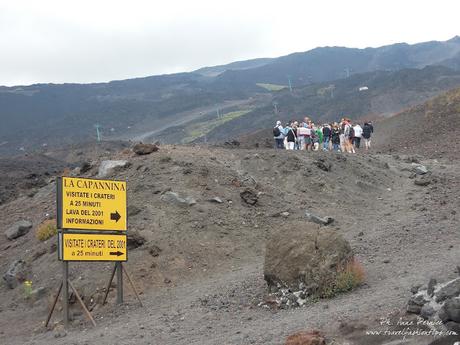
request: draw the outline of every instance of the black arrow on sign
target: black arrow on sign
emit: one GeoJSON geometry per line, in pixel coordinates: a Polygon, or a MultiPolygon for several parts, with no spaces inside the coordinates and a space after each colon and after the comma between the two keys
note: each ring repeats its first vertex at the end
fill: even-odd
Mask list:
{"type": "Polygon", "coordinates": [[[120,251],[115,251],[117,252],[109,252],[110,255],[114,255],[119,256],[123,255],[124,253],[120,251]]]}
{"type": "Polygon", "coordinates": [[[115,211],[115,213],[111,213],[110,215],[110,219],[113,220],[115,220],[117,223],[118,221],[121,217],[121,215],[117,212],[119,211],[115,211]]]}

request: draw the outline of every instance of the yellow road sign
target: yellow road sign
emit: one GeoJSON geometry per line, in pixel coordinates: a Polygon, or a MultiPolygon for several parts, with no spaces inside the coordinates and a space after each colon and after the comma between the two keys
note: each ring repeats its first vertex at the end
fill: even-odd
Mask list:
{"type": "Polygon", "coordinates": [[[87,233],[83,234],[79,233],[59,233],[59,259],[65,261],[127,261],[127,236],[124,234],[91,234],[87,233]]]}
{"type": "Polygon", "coordinates": [[[58,207],[58,227],[62,229],[106,230],[127,231],[127,188],[125,181],[104,180],[68,177],[61,177],[58,181],[57,203],[58,207]]]}

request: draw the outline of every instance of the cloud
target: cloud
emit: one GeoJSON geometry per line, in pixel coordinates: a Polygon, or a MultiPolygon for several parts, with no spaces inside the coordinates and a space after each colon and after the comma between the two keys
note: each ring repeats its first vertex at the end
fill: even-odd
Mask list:
{"type": "Polygon", "coordinates": [[[375,2],[359,0],[319,2],[297,1],[203,1],[109,1],[105,0],[91,1],[83,0],[74,2],[47,0],[37,1],[13,1],[0,3],[0,45],[2,49],[0,56],[0,84],[25,84],[37,82],[94,82],[192,70],[203,66],[220,64],[243,59],[268,56],[272,57],[326,45],[340,45],[360,47],[379,45],[402,41],[414,42],[435,39],[446,39],[456,34],[456,11],[451,7],[460,7],[452,2],[440,0],[435,4],[421,1],[417,6],[394,0],[383,2],[377,8],[375,2]]]}

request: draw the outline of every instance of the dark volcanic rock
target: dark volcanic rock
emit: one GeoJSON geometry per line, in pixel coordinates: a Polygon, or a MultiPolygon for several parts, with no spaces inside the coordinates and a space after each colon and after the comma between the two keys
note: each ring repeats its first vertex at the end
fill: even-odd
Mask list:
{"type": "Polygon", "coordinates": [[[256,192],[253,190],[248,188],[243,191],[240,194],[241,199],[247,204],[251,205],[255,205],[258,201],[258,197],[256,192]]]}
{"type": "Polygon", "coordinates": [[[17,260],[12,263],[7,271],[3,276],[3,279],[5,283],[8,288],[13,289],[21,282],[26,280],[26,269],[25,262],[21,260],[17,260]]]}
{"type": "Polygon", "coordinates": [[[407,308],[407,312],[416,314],[420,314],[421,312],[422,307],[428,302],[421,294],[418,294],[411,297],[408,302],[407,308]]]}
{"type": "Polygon", "coordinates": [[[332,165],[331,163],[326,161],[322,158],[320,158],[316,160],[312,163],[314,164],[320,169],[327,172],[331,170],[332,165]]]}
{"type": "Polygon", "coordinates": [[[441,302],[447,299],[447,298],[456,297],[460,296],[460,278],[457,278],[449,282],[435,293],[435,298],[436,302],[441,302]]]}
{"type": "Polygon", "coordinates": [[[139,143],[135,145],[134,146],[132,149],[137,155],[144,155],[149,154],[153,152],[155,152],[159,150],[159,148],[157,145],[153,144],[147,144],[139,143]]]}
{"type": "Polygon", "coordinates": [[[445,313],[447,321],[453,321],[459,323],[460,323],[460,298],[452,298],[448,300],[447,300],[443,307],[442,306],[443,312],[445,313]]]}
{"type": "Polygon", "coordinates": [[[435,287],[437,283],[436,279],[432,278],[429,281],[427,291],[428,295],[431,297],[433,296],[435,287]]]}
{"type": "Polygon", "coordinates": [[[426,175],[422,175],[422,176],[419,177],[419,176],[414,179],[414,184],[420,186],[425,186],[429,185],[432,181],[431,176],[426,175]]]}
{"type": "Polygon", "coordinates": [[[327,216],[323,218],[316,215],[312,214],[307,211],[305,213],[305,217],[311,222],[322,225],[327,225],[331,224],[334,220],[334,218],[327,216]]]}

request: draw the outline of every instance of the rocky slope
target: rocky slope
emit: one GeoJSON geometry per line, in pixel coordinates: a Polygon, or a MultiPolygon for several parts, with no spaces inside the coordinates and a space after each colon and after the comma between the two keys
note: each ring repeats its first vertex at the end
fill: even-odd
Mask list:
{"type": "MultiPolygon", "coordinates": [[[[71,263],[71,278],[94,313],[98,327],[92,329],[77,305],[72,305],[72,329],[63,331],[58,313],[49,332],[42,327],[60,278],[61,267],[57,259],[55,237],[42,243],[35,237],[36,225],[55,214],[55,184],[51,179],[32,196],[23,195],[0,206],[0,228],[6,230],[19,220],[31,220],[33,229],[14,240],[0,236],[0,270],[3,275],[17,259],[23,261],[25,278],[42,291],[27,299],[22,284],[12,289],[2,284],[0,298],[0,333],[11,344],[85,344],[95,341],[99,344],[279,344],[289,335],[299,330],[319,328],[338,343],[361,344],[385,344],[396,338],[365,335],[365,330],[379,327],[378,319],[390,313],[404,313],[411,286],[434,276],[440,281],[454,278],[459,261],[458,213],[460,204],[458,160],[432,160],[414,156],[375,154],[339,155],[332,153],[310,153],[267,150],[232,150],[199,146],[162,146],[159,151],[145,156],[138,156],[127,150],[96,155],[93,150],[85,150],[76,166],[89,160],[84,173],[72,172],[81,176],[94,177],[102,159],[126,160],[129,164],[110,173],[105,177],[128,180],[130,252],[127,266],[146,306],[140,309],[127,286],[126,305],[115,308],[113,291],[106,307],[100,304],[111,265],[104,263],[71,263]],[[274,229],[281,229],[305,220],[305,210],[321,217],[331,216],[335,221],[329,226],[349,241],[354,252],[366,269],[366,284],[356,291],[328,300],[322,300],[294,310],[270,309],[259,306],[268,292],[263,277],[263,262],[266,240],[274,229]],[[414,183],[420,176],[414,178],[414,160],[424,163],[429,171],[428,183],[423,186],[414,183]]],[[[428,344],[433,338],[409,338],[405,344],[428,344]]]]}

